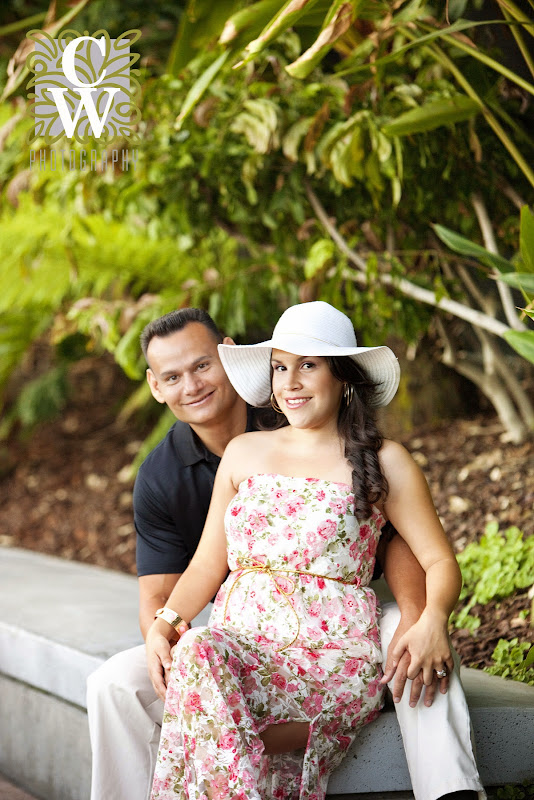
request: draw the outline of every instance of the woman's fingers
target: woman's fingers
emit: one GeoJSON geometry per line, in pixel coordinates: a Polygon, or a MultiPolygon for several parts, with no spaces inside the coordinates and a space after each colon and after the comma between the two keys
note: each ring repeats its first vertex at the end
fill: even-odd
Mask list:
{"type": "MultiPolygon", "coordinates": [[[[397,667],[403,655],[407,651],[409,651],[407,634],[404,634],[398,641],[393,649],[391,654],[392,662],[397,667]]],[[[408,656],[410,655],[408,652],[408,656]]]]}

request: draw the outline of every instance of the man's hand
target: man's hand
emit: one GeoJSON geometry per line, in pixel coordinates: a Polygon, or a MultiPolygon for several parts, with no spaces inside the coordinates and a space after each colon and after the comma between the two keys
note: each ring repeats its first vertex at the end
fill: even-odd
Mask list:
{"type": "MultiPolygon", "coordinates": [[[[172,663],[173,650],[176,645],[176,641],[170,641],[158,630],[157,623],[153,623],[147,634],[146,641],[147,664],[151,682],[157,695],[164,701],[172,663]]],[[[173,635],[173,640],[176,638],[177,633],[179,637],[188,630],[189,626],[185,621],[173,635]]]]}
{"type": "MultiPolygon", "coordinates": [[[[411,661],[410,653],[407,649],[403,652],[396,665],[394,665],[393,653],[399,641],[417,620],[401,617],[401,620],[393,636],[388,649],[387,659],[384,668],[384,675],[381,681],[382,684],[388,684],[395,676],[395,681],[391,689],[394,702],[399,703],[404,692],[411,661]]],[[[433,703],[438,686],[442,694],[446,693],[449,683],[448,676],[439,680],[434,672],[432,683],[425,687],[424,698],[425,706],[430,707],[433,703]]],[[[414,708],[420,699],[424,685],[422,669],[411,682],[409,705],[414,708]]]]}
{"type": "Polygon", "coordinates": [[[162,635],[150,629],[147,635],[146,641],[147,663],[150,679],[157,695],[164,701],[166,692],[168,675],[172,664],[171,645],[169,641],[162,635]]]}

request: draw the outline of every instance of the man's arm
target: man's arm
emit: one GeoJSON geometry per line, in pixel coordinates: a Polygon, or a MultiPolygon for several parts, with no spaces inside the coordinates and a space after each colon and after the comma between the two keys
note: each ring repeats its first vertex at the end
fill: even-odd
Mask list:
{"type": "MultiPolygon", "coordinates": [[[[387,543],[381,553],[381,562],[386,581],[393,594],[401,612],[401,620],[389,646],[387,659],[384,669],[386,677],[392,666],[392,654],[397,641],[419,618],[425,607],[426,602],[425,573],[407,544],[401,536],[396,533],[387,543]]],[[[404,691],[410,660],[409,653],[405,652],[398,665],[392,690],[395,702],[399,701],[404,691]]],[[[423,688],[422,672],[413,682],[410,695],[410,705],[416,706],[423,688]]],[[[437,676],[432,684],[426,687],[424,702],[428,707],[432,704],[438,685],[437,676]]],[[[440,679],[440,692],[447,692],[448,677],[440,679]]]]}
{"type": "Polygon", "coordinates": [[[144,575],[139,577],[139,619],[140,627],[143,637],[146,638],[146,634],[154,619],[156,610],[166,605],[168,599],[182,573],[169,573],[167,574],[144,575]]]}
{"type": "Polygon", "coordinates": [[[167,601],[189,560],[188,552],[179,527],[176,522],[172,509],[169,505],[169,498],[162,494],[149,472],[141,470],[137,477],[134,489],[134,518],[137,535],[137,550],[136,555],[138,572],[139,594],[139,621],[141,631],[144,639],[153,621],[156,610],[166,605],[167,601]]]}

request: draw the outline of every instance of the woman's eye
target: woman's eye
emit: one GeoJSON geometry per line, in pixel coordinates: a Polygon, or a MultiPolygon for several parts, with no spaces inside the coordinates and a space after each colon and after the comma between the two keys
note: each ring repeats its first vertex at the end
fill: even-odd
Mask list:
{"type": "Polygon", "coordinates": [[[274,366],[273,367],[273,371],[278,372],[285,370],[285,367],[282,365],[276,365],[274,366]]]}

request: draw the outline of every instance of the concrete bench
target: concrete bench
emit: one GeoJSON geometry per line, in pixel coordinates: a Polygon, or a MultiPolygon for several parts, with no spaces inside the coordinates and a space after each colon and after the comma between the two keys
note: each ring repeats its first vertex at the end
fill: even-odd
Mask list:
{"type": "MultiPolygon", "coordinates": [[[[124,574],[17,549],[0,549],[0,772],[44,800],[88,800],[90,789],[90,750],[85,703],[85,683],[87,676],[112,654],[140,643],[137,616],[137,579],[124,574]]],[[[472,717],[480,771],[485,786],[532,779],[534,772],[534,688],[504,680],[472,670],[461,670],[472,717]]],[[[409,791],[410,783],[395,714],[391,709],[365,729],[339,769],[332,776],[328,791],[333,795],[409,791]]]]}

